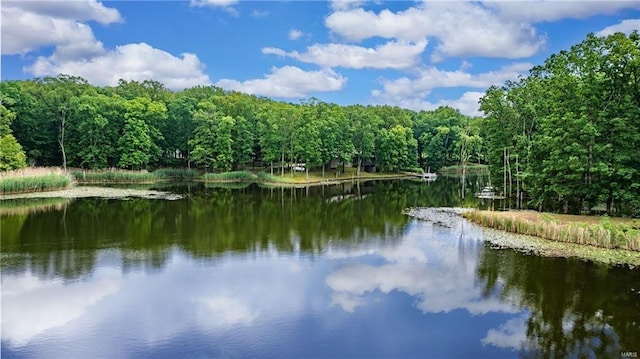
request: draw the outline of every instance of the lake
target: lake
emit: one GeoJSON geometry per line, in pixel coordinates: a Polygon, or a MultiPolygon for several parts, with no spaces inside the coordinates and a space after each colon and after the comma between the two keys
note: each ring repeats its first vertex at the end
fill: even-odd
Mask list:
{"type": "Polygon", "coordinates": [[[491,202],[477,203],[472,194],[484,185],[478,178],[465,182],[463,199],[459,179],[441,178],[432,183],[406,180],[381,181],[295,189],[187,184],[168,188],[186,197],[175,201],[140,199],[100,199],[4,201],[3,206],[23,208],[0,212],[0,233],[2,241],[2,358],[459,358],[570,357],[607,358],[636,357],[640,351],[640,270],[570,259],[539,257],[485,245],[482,229],[462,219],[447,227],[413,219],[403,214],[405,208],[423,206],[492,206],[491,202]]]}

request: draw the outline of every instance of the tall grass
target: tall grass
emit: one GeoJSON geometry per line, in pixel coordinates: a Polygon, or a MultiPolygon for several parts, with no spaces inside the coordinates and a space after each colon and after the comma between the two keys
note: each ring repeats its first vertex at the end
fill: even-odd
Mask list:
{"type": "Polygon", "coordinates": [[[214,182],[250,182],[256,180],[256,175],[248,171],[231,171],[233,172],[213,173],[208,173],[203,176],[203,181],[214,182]]]}
{"type": "Polygon", "coordinates": [[[151,172],[143,171],[119,170],[116,169],[112,170],[92,170],[88,171],[84,170],[76,170],[72,172],[75,178],[82,183],[147,183],[162,180],[161,177],[151,172]]]}
{"type": "Polygon", "coordinates": [[[481,225],[510,232],[531,235],[555,241],[587,245],[612,249],[622,249],[634,251],[640,251],[640,229],[622,224],[613,224],[608,217],[603,217],[600,223],[592,224],[580,222],[568,223],[561,223],[548,215],[541,215],[539,221],[534,221],[518,217],[514,215],[505,215],[488,211],[472,211],[463,214],[464,217],[481,225]]]}
{"type": "Polygon", "coordinates": [[[201,175],[197,170],[185,168],[162,168],[164,169],[159,169],[153,172],[153,174],[161,178],[168,179],[189,181],[187,180],[194,180],[198,179],[201,175]]]}
{"type": "Polygon", "coordinates": [[[4,195],[21,193],[49,191],[67,188],[73,183],[73,177],[63,173],[59,168],[30,168],[21,170],[5,172],[0,175],[0,194],[4,195]]]}

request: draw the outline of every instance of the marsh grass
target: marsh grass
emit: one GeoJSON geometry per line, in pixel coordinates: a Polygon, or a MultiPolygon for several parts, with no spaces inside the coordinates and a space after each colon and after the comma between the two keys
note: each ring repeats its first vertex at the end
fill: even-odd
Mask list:
{"type": "Polygon", "coordinates": [[[52,191],[67,188],[74,182],[74,178],[70,175],[64,173],[60,168],[28,168],[20,170],[4,172],[0,174],[0,194],[5,195],[32,192],[52,191]]]}
{"type": "Polygon", "coordinates": [[[511,232],[536,236],[559,242],[580,244],[612,249],[622,249],[634,251],[640,251],[640,231],[635,220],[631,220],[627,223],[613,223],[609,217],[602,217],[599,223],[596,223],[590,218],[584,222],[577,221],[563,222],[549,214],[541,214],[536,217],[527,216],[527,218],[518,216],[514,214],[486,211],[472,211],[464,214],[465,218],[482,225],[511,232]]]}
{"type": "Polygon", "coordinates": [[[110,170],[74,170],[72,173],[79,183],[149,183],[165,179],[153,172],[141,171],[122,170],[116,169],[112,169],[110,170]]]}
{"type": "Polygon", "coordinates": [[[195,180],[201,177],[201,175],[199,171],[193,169],[183,168],[164,168],[156,170],[152,173],[160,178],[166,179],[177,180],[181,180],[186,181],[195,180]]]}
{"type": "Polygon", "coordinates": [[[257,176],[249,171],[231,171],[233,172],[213,173],[208,173],[203,176],[203,180],[206,182],[251,182],[256,180],[257,176]]]}

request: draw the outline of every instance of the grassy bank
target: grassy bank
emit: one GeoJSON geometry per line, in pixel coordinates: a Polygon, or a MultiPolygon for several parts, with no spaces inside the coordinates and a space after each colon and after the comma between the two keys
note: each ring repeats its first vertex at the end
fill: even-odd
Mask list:
{"type": "Polygon", "coordinates": [[[63,173],[61,169],[57,168],[30,168],[26,169],[6,172],[0,174],[0,195],[16,194],[21,193],[49,191],[63,189],[71,186],[74,180],[72,176],[63,173]]]}
{"type": "Polygon", "coordinates": [[[526,211],[500,212],[486,211],[469,211],[462,216],[481,225],[510,232],[531,235],[559,242],[580,244],[612,249],[621,249],[633,251],[640,251],[640,220],[635,219],[586,216],[559,215],[526,211]]]}

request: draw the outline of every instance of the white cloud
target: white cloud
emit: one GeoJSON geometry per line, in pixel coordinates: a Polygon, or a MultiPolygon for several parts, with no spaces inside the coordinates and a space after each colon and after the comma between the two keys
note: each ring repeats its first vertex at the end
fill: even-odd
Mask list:
{"type": "Polygon", "coordinates": [[[240,2],[237,0],[191,0],[189,5],[196,7],[215,7],[220,8],[234,16],[238,16],[239,14],[237,10],[233,6],[240,2]]]}
{"type": "Polygon", "coordinates": [[[336,91],[341,89],[345,86],[347,79],[330,69],[324,69],[317,71],[306,71],[294,66],[285,66],[280,68],[276,67],[272,68],[271,72],[261,79],[253,79],[240,82],[236,80],[228,79],[219,80],[215,85],[229,90],[234,90],[252,94],[277,97],[292,98],[306,97],[310,93],[317,92],[336,91]]]}
{"type": "Polygon", "coordinates": [[[632,1],[595,1],[591,0],[585,1],[563,0],[520,1],[490,1],[483,2],[486,7],[491,8],[498,12],[501,18],[519,21],[525,21],[534,23],[547,21],[551,22],[569,18],[578,19],[585,19],[598,14],[613,14],[618,12],[623,9],[640,9],[640,3],[632,1]]]}
{"type": "Polygon", "coordinates": [[[219,7],[229,7],[238,3],[240,1],[238,0],[191,0],[190,3],[191,6],[206,7],[204,6],[219,7]]]}
{"type": "Polygon", "coordinates": [[[595,34],[598,36],[607,36],[617,32],[621,32],[627,34],[627,35],[631,33],[635,30],[640,32],[640,19],[626,19],[617,24],[607,27],[600,31],[595,34]]]}
{"type": "Polygon", "coordinates": [[[48,57],[39,57],[34,64],[25,69],[37,76],[47,76],[62,73],[83,77],[95,85],[116,85],[119,79],[142,81],[148,79],[152,79],[160,82],[171,89],[181,89],[198,85],[209,85],[211,81],[207,75],[203,73],[204,66],[195,54],[185,53],[178,57],[159,49],[154,48],[145,43],[121,45],[114,50],[86,59],[61,60],[55,55],[48,57]]]}
{"type": "Polygon", "coordinates": [[[478,56],[512,58],[522,58],[534,55],[544,46],[546,39],[538,34],[530,24],[498,17],[495,12],[477,3],[455,2],[426,2],[396,13],[386,9],[378,13],[360,8],[334,12],[325,19],[325,25],[336,34],[354,42],[375,37],[391,38],[415,41],[430,37],[436,38],[438,42],[433,60],[438,62],[442,57],[461,56],[478,56]]]}
{"type": "Polygon", "coordinates": [[[287,37],[291,40],[296,40],[303,36],[305,34],[301,31],[296,29],[291,29],[287,37]]]}
{"type": "Polygon", "coordinates": [[[262,53],[290,57],[308,63],[316,64],[323,67],[339,67],[359,69],[366,68],[375,68],[382,69],[387,68],[402,69],[414,66],[421,62],[420,55],[425,50],[427,43],[426,39],[418,42],[395,41],[391,41],[373,48],[368,48],[354,45],[338,44],[316,44],[307,48],[306,52],[302,53],[295,51],[289,52],[276,48],[264,48],[262,53]]]}
{"type": "Polygon", "coordinates": [[[333,0],[330,2],[330,6],[333,11],[343,11],[348,10],[359,7],[363,4],[365,3],[365,1],[355,0],[333,0]]]}
{"type": "MultiPolygon", "coordinates": [[[[114,8],[110,8],[106,7],[101,3],[95,0],[85,0],[83,1],[3,1],[3,8],[21,9],[24,11],[49,17],[60,19],[64,19],[82,21],[95,21],[104,24],[108,24],[116,22],[122,22],[123,20],[118,10],[114,8]]],[[[3,15],[3,21],[7,19],[3,15]]]]}
{"type": "MultiPolygon", "coordinates": [[[[2,11],[2,55],[25,54],[46,46],[55,46],[59,58],[84,57],[99,54],[104,51],[102,43],[96,39],[90,27],[83,23],[70,19],[49,16],[25,10],[19,7],[15,7],[3,4],[2,11]]],[[[29,1],[24,4],[31,4],[29,1]]]]}
{"type": "Polygon", "coordinates": [[[527,329],[527,318],[522,316],[509,320],[496,329],[490,329],[485,337],[481,341],[483,345],[492,345],[501,348],[515,349],[517,350],[523,347],[527,339],[526,327],[527,329]]]}
{"type": "Polygon", "coordinates": [[[250,14],[251,17],[258,18],[263,18],[269,16],[269,12],[270,11],[253,9],[251,13],[250,14]]]}
{"type": "Polygon", "coordinates": [[[525,74],[533,65],[529,63],[515,63],[503,67],[496,71],[473,74],[463,70],[449,71],[441,70],[435,67],[427,67],[420,70],[416,78],[403,77],[395,80],[381,80],[383,90],[372,90],[372,97],[379,103],[395,105],[416,110],[430,110],[442,106],[449,106],[457,108],[467,115],[479,115],[478,100],[483,94],[482,92],[471,91],[454,100],[443,100],[433,103],[425,100],[435,88],[453,88],[462,87],[484,89],[492,85],[501,84],[508,80],[515,80],[520,76],[525,74]]]}

